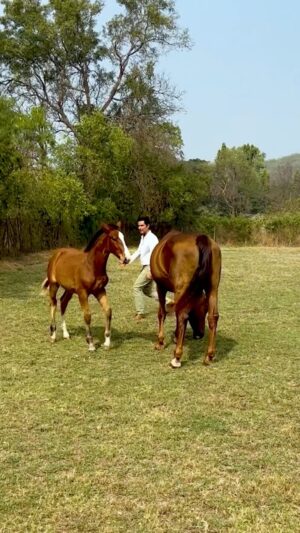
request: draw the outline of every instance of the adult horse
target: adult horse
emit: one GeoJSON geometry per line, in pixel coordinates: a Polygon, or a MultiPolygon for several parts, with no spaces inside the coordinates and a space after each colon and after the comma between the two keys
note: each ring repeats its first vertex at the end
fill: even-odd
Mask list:
{"type": "Polygon", "coordinates": [[[65,318],[66,308],[74,293],[78,295],[85,322],[86,332],[86,338],[90,351],[94,351],[95,347],[91,332],[91,314],[88,302],[89,295],[94,295],[99,302],[105,314],[105,338],[104,347],[109,349],[111,337],[111,324],[112,312],[107,297],[105,288],[108,282],[108,277],[106,271],[106,263],[111,252],[123,263],[127,263],[123,244],[119,237],[119,227],[114,225],[103,224],[83,251],[73,248],[61,248],[55,251],[49,261],[47,272],[47,276],[42,285],[42,289],[49,292],[51,313],[50,336],[52,342],[56,341],[56,325],[55,318],[57,306],[57,292],[60,286],[64,287],[64,292],[60,299],[60,306],[64,339],[70,337],[66,327],[65,318]]]}
{"type": "Polygon", "coordinates": [[[218,244],[208,236],[172,231],[167,234],[156,246],[152,252],[150,265],[153,278],[156,282],[159,299],[158,319],[159,325],[157,349],[162,349],[164,345],[164,323],[166,315],[165,298],[167,291],[174,292],[174,307],[176,315],[176,330],[175,335],[176,345],[171,365],[175,369],[181,366],[181,358],[183,351],[183,344],[188,320],[193,330],[194,338],[202,338],[204,334],[206,313],[208,316],[209,333],[207,353],[204,357],[204,364],[208,364],[213,359],[216,349],[216,332],[219,315],[218,310],[218,289],[221,271],[221,253],[218,244]]]}

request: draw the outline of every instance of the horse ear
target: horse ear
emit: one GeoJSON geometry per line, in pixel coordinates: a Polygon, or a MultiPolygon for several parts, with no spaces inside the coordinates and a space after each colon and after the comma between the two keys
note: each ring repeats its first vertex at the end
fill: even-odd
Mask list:
{"type": "Polygon", "coordinates": [[[102,225],[101,223],[101,228],[105,233],[109,233],[111,229],[108,224],[104,223],[102,225]]]}

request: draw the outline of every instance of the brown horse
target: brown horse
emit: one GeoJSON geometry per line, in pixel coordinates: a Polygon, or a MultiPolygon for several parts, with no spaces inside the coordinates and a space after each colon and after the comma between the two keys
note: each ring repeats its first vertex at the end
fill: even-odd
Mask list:
{"type": "Polygon", "coordinates": [[[55,317],[57,305],[57,291],[61,285],[65,290],[60,299],[60,306],[62,321],[63,338],[69,338],[64,317],[67,306],[74,293],[78,295],[84,318],[86,329],[86,338],[91,352],[95,349],[90,327],[91,321],[91,315],[88,302],[88,298],[90,294],[94,295],[99,302],[105,314],[106,321],[105,328],[105,341],[103,345],[106,349],[110,347],[111,333],[111,322],[112,312],[108,302],[105,287],[109,281],[106,271],[106,265],[110,253],[114,254],[122,263],[126,263],[124,247],[119,237],[119,227],[112,225],[103,224],[83,251],[72,248],[61,248],[55,251],[48,264],[47,276],[42,285],[44,291],[49,290],[51,313],[50,336],[52,342],[56,341],[56,326],[55,317]]]}
{"type": "Polygon", "coordinates": [[[175,334],[176,346],[171,364],[174,369],[182,366],[180,361],[183,351],[183,343],[188,320],[193,330],[194,338],[202,338],[204,334],[206,313],[208,316],[209,335],[207,352],[204,358],[204,364],[208,364],[213,359],[216,349],[216,332],[219,315],[218,310],[218,289],[221,271],[221,253],[218,244],[208,236],[172,231],[166,235],[156,246],[152,252],[150,265],[153,278],[157,285],[159,300],[159,306],[158,315],[159,325],[157,349],[162,349],[164,345],[164,321],[166,316],[165,303],[166,291],[174,292],[174,307],[176,315],[176,330],[175,334]]]}

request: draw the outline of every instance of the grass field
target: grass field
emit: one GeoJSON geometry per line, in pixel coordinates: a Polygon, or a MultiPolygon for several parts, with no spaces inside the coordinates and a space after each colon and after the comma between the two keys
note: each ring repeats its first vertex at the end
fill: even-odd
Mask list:
{"type": "MultiPolygon", "coordinates": [[[[0,532],[7,532],[223,532],[300,532],[299,386],[300,331],[300,248],[224,248],[216,361],[209,368],[201,365],[207,338],[194,342],[188,329],[182,368],[176,371],[168,368],[172,353],[171,333],[174,328],[174,318],[168,317],[166,328],[168,345],[162,353],[153,350],[156,333],[156,304],[149,299],[147,320],[140,325],[133,322],[132,284],[138,272],[138,263],[121,270],[115,258],[110,259],[108,292],[113,309],[112,350],[104,351],[100,346],[95,353],[88,353],[78,300],[73,298],[66,317],[72,340],[62,340],[60,330],[56,345],[50,345],[48,334],[49,312],[47,301],[38,295],[45,272],[47,255],[33,255],[19,261],[0,263],[1,363],[0,532]]],[[[102,342],[104,322],[96,301],[92,301],[93,329],[96,338],[102,342]]]]}

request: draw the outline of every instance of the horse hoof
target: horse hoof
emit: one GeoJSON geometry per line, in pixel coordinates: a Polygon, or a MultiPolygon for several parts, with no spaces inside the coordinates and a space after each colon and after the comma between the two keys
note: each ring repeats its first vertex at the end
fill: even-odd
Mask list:
{"type": "Polygon", "coordinates": [[[96,349],[94,345],[89,345],[89,348],[88,348],[90,352],[94,352],[96,349]]]}
{"type": "Polygon", "coordinates": [[[172,368],[179,368],[181,367],[181,363],[180,360],[179,360],[175,358],[173,358],[171,362],[171,364],[170,362],[172,368]]]}
{"type": "Polygon", "coordinates": [[[157,343],[157,345],[156,343],[154,347],[156,350],[160,350],[159,351],[164,349],[164,344],[157,343]]]}
{"type": "Polygon", "coordinates": [[[53,344],[56,342],[56,338],[50,338],[50,343],[53,344]]]}
{"type": "Polygon", "coordinates": [[[101,347],[105,349],[105,350],[109,350],[110,349],[110,345],[105,345],[104,343],[100,345],[102,346],[101,347]]]}

